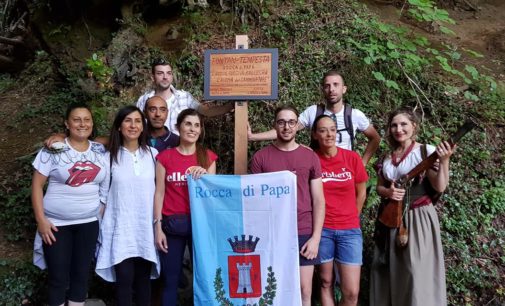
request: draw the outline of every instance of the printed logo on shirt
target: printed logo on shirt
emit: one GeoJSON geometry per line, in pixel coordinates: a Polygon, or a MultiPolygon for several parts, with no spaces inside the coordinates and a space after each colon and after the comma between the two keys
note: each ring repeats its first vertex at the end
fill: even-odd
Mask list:
{"type": "Polygon", "coordinates": [[[322,179],[323,183],[326,182],[332,181],[341,182],[352,180],[352,173],[349,171],[344,167],[342,167],[340,172],[336,173],[334,171],[330,172],[322,172],[322,179]]]}
{"type": "Polygon", "coordinates": [[[89,161],[79,161],[74,164],[68,171],[70,175],[68,179],[64,183],[72,187],[77,187],[87,183],[91,182],[95,179],[99,172],[101,168],[89,161]]]}
{"type": "Polygon", "coordinates": [[[186,182],[187,180],[187,175],[180,172],[173,172],[170,174],[168,174],[166,178],[167,182],[186,182]]]}

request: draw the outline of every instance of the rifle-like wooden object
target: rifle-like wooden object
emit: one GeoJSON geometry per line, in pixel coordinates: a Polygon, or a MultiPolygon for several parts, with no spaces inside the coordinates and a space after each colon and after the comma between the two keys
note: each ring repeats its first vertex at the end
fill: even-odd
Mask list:
{"type": "MultiPolygon", "coordinates": [[[[390,200],[383,209],[379,217],[379,221],[390,228],[399,228],[398,242],[400,246],[406,246],[408,239],[408,233],[402,221],[404,209],[403,201],[390,200]]],[[[406,188],[407,184],[424,171],[425,171],[432,167],[439,157],[437,152],[435,151],[415,167],[408,173],[399,178],[395,183],[395,188],[406,188]]],[[[464,136],[474,128],[477,126],[473,120],[467,120],[448,140],[448,141],[452,148],[464,136]]]]}

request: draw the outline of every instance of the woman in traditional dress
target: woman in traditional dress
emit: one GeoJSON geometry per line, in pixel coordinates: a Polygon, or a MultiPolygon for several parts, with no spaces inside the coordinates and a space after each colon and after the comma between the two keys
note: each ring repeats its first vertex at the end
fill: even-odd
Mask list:
{"type": "Polygon", "coordinates": [[[322,263],[319,267],[319,273],[321,280],[321,301],[323,306],[335,306],[334,295],[334,262],[335,260],[340,279],[340,286],[342,293],[342,299],[339,305],[357,305],[360,283],[360,276],[362,261],[362,236],[359,217],[366,197],[366,184],[368,177],[361,158],[356,152],[336,147],[335,143],[337,132],[336,122],[330,117],[326,115],[321,115],[316,118],[313,125],[311,134],[312,138],[311,146],[317,154],[321,162],[323,186],[326,203],[325,216],[319,251],[319,255],[322,263]]]}
{"type": "Polygon", "coordinates": [[[179,114],[176,126],[180,135],[180,144],[175,148],[168,149],[162,152],[157,156],[156,175],[156,189],[154,215],[154,224],[156,236],[156,245],[159,250],[162,272],[163,285],[162,306],[175,306],[177,302],[177,288],[182,269],[183,257],[186,244],[191,249],[191,225],[189,199],[189,195],[187,183],[187,174],[196,179],[205,174],[215,174],[217,155],[204,147],[201,143],[204,136],[203,118],[195,109],[186,109],[179,114]]]}
{"type": "Polygon", "coordinates": [[[406,246],[397,241],[398,228],[389,228],[377,221],[375,237],[376,243],[371,274],[370,305],[377,306],[441,306],[447,304],[446,297],[445,271],[439,221],[433,203],[438,194],[445,190],[449,182],[449,160],[454,148],[447,142],[440,143],[437,147],[416,143],[416,136],[419,129],[419,120],[411,108],[401,108],[391,113],[387,123],[386,138],[392,150],[379,165],[378,172],[377,192],[383,199],[379,212],[383,210],[385,204],[390,200],[403,201],[406,211],[403,217],[403,223],[408,231],[408,240],[406,246]],[[406,189],[395,187],[394,182],[411,170],[436,150],[439,157],[438,167],[430,169],[415,179],[410,187],[406,189]]]}
{"type": "Polygon", "coordinates": [[[118,306],[131,305],[135,291],[135,306],[146,306],[150,305],[151,292],[150,279],[159,277],[160,266],[154,242],[153,219],[153,203],[155,187],[155,158],[157,150],[147,145],[147,136],[146,121],[142,112],[136,106],[126,106],[118,111],[110,133],[109,144],[111,172],[108,202],[104,213],[100,231],[100,245],[97,258],[96,273],[108,282],[115,282],[116,292],[116,302],[118,306]]]}
{"type": "Polygon", "coordinates": [[[109,167],[104,146],[89,140],[93,132],[93,122],[91,110],[86,104],[74,103],[68,107],[65,118],[66,136],[63,143],[56,143],[53,150],[43,148],[37,155],[33,163],[34,170],[32,182],[32,204],[37,224],[37,232],[34,251],[34,261],[37,266],[48,269],[48,305],[64,305],[67,300],[70,306],[83,305],[87,295],[89,271],[94,253],[99,228],[98,221],[100,202],[106,203],[109,178],[109,167]],[[48,186],[44,196],[43,192],[44,184],[48,181],[48,186]]]}

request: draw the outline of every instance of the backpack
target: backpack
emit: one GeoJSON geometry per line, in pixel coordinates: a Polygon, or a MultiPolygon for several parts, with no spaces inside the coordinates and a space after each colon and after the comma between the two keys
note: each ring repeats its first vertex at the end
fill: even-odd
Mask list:
{"type": "MultiPolygon", "coordinates": [[[[340,129],[339,130],[337,125],[337,133],[344,131],[347,131],[350,137],[351,145],[351,150],[354,150],[354,138],[355,138],[352,120],[352,108],[349,104],[344,104],[344,128],[340,129]]],[[[319,116],[324,114],[325,106],[326,105],[319,104],[317,107],[315,119],[319,116]]]]}

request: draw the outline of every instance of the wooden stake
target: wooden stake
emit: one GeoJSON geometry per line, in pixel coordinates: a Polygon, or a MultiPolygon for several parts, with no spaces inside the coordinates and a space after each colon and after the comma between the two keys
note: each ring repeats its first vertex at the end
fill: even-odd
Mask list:
{"type": "MultiPolygon", "coordinates": [[[[239,175],[243,174],[247,174],[248,154],[247,124],[248,122],[248,107],[247,102],[241,102],[235,102],[235,112],[234,147],[234,173],[239,175]]],[[[249,43],[247,35],[236,35],[236,49],[248,49],[248,45],[249,43]]]]}

